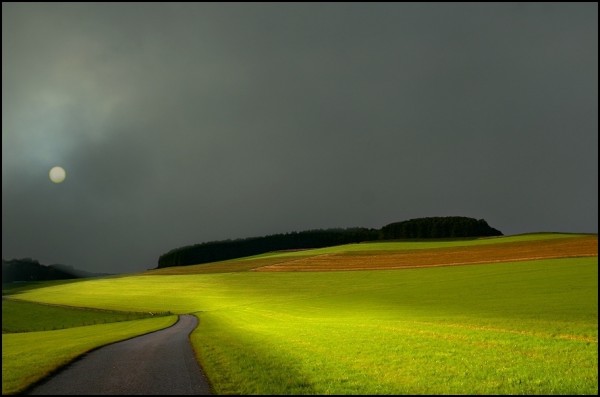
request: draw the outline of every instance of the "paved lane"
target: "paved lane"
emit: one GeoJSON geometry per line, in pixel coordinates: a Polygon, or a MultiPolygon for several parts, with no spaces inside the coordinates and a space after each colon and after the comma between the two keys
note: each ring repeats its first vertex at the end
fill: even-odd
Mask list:
{"type": "Polygon", "coordinates": [[[157,395],[211,394],[209,385],[195,359],[188,336],[198,323],[198,319],[191,315],[181,315],[178,322],[172,327],[100,348],[83,356],[43,383],[30,390],[28,394],[47,395],[107,394],[132,395],[136,394],[157,395]]]}

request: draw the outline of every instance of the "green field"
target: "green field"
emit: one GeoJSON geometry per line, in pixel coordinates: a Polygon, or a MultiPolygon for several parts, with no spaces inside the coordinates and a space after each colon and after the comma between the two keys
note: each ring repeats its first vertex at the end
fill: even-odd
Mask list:
{"type": "Polygon", "coordinates": [[[96,309],[87,309],[72,307],[65,307],[8,299],[3,299],[2,304],[2,333],[12,333],[55,330],[80,326],[125,321],[154,317],[156,315],[165,315],[166,313],[119,312],[96,309]]]}
{"type": "Polygon", "coordinates": [[[19,393],[30,385],[81,355],[97,347],[167,327],[176,322],[177,316],[172,315],[145,319],[86,326],[81,326],[51,331],[44,331],[2,334],[2,395],[19,393]]]}
{"type": "MultiPolygon", "coordinates": [[[[191,274],[159,275],[161,271],[108,279],[94,279],[21,291],[14,297],[38,302],[126,311],[193,313],[200,317],[200,325],[192,335],[193,346],[217,394],[595,394],[598,390],[598,262],[596,257],[553,259],[468,266],[436,267],[400,270],[321,272],[224,272],[212,274],[193,274],[195,266],[188,267],[191,274]]],[[[5,351],[14,354],[15,346],[3,336],[3,376],[5,351]]],[[[376,243],[400,250],[408,243],[376,243]]],[[[43,347],[29,354],[48,355],[43,347]]],[[[361,250],[382,248],[361,244],[361,250]]],[[[348,249],[343,246],[327,250],[334,252],[348,249]]],[[[535,239],[535,235],[507,237],[535,239]]]]}
{"type": "Polygon", "coordinates": [[[506,243],[521,242],[581,237],[581,234],[556,233],[535,233],[533,234],[527,234],[511,236],[476,238],[444,239],[431,240],[426,239],[422,240],[415,239],[398,242],[389,241],[385,242],[371,242],[348,244],[342,246],[328,247],[316,249],[269,253],[244,258],[241,260],[253,260],[258,258],[271,257],[278,257],[283,258],[287,257],[308,256],[337,253],[342,252],[346,253],[372,251],[391,251],[421,249],[432,249],[456,247],[468,247],[506,243]]]}

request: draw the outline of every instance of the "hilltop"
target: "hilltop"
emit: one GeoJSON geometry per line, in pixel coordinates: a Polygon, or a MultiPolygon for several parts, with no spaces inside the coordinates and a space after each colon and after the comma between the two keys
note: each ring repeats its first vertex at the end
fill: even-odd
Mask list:
{"type": "Polygon", "coordinates": [[[71,266],[59,264],[47,265],[40,264],[37,260],[29,258],[17,259],[6,260],[2,259],[2,283],[30,281],[64,280],[109,275],[104,273],[92,273],[76,269],[71,266]]]}
{"type": "Polygon", "coordinates": [[[449,217],[431,217],[411,219],[406,221],[391,223],[379,229],[355,227],[349,228],[321,229],[231,240],[212,241],[174,249],[160,256],[158,263],[158,268],[199,264],[232,259],[275,251],[330,247],[337,245],[373,241],[407,239],[473,238],[481,237],[502,236],[502,232],[489,226],[486,220],[457,216],[449,217]]]}

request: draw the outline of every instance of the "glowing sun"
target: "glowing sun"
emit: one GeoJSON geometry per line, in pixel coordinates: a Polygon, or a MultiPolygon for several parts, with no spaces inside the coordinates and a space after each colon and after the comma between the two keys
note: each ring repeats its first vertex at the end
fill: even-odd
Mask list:
{"type": "Polygon", "coordinates": [[[62,167],[56,166],[51,169],[49,173],[49,177],[51,181],[55,183],[59,183],[63,182],[66,176],[66,172],[65,171],[62,167]]]}

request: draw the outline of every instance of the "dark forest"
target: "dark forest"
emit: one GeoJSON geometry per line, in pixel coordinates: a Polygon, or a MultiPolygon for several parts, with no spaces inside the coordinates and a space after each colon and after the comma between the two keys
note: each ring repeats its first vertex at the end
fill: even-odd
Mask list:
{"type": "Polygon", "coordinates": [[[160,256],[157,268],[207,263],[260,254],[275,251],[298,249],[319,248],[337,245],[373,241],[412,239],[428,239],[471,238],[503,235],[500,231],[489,226],[485,220],[456,216],[450,217],[427,217],[392,223],[378,229],[356,227],[352,228],[342,228],[320,229],[269,235],[268,236],[206,242],[174,249],[160,256]]]}

